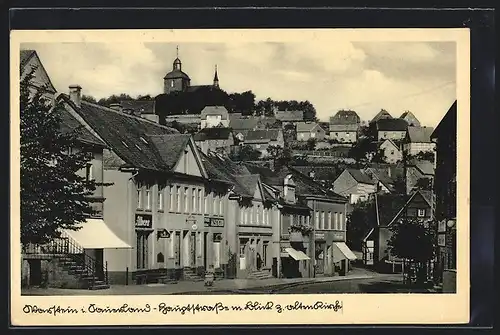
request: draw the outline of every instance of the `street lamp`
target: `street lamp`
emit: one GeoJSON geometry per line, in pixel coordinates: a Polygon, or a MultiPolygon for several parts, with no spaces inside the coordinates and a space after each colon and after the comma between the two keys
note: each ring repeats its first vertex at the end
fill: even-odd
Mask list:
{"type": "Polygon", "coordinates": [[[455,220],[448,220],[447,223],[448,228],[450,228],[454,227],[455,223],[455,220]]]}

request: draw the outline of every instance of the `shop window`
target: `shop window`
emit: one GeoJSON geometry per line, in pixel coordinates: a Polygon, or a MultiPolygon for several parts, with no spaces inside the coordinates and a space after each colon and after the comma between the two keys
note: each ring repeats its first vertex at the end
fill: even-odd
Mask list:
{"type": "Polygon", "coordinates": [[[140,209],[143,207],[142,202],[142,189],[138,189],[137,192],[137,208],[140,209]]]}
{"type": "Polygon", "coordinates": [[[146,198],[146,210],[151,210],[151,192],[150,190],[146,190],[145,194],[146,198]]]}
{"type": "Polygon", "coordinates": [[[420,217],[425,217],[425,209],[418,209],[417,212],[417,216],[420,217]]]}

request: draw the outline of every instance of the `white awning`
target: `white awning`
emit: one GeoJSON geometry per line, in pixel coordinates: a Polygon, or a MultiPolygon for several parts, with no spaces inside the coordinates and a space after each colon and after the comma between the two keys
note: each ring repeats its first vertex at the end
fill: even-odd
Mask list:
{"type": "Polygon", "coordinates": [[[354,254],[344,242],[336,242],[334,243],[333,244],[333,255],[335,260],[343,259],[356,260],[357,258],[354,254]]]}
{"type": "Polygon", "coordinates": [[[89,219],[80,225],[82,228],[77,231],[67,230],[68,229],[63,230],[63,235],[66,234],[71,238],[76,241],[79,245],[85,249],[130,249],[132,247],[117,236],[106,224],[102,219],[89,219]]]}
{"type": "Polygon", "coordinates": [[[310,256],[309,258],[304,252],[297,250],[293,248],[286,248],[285,250],[290,256],[296,260],[300,261],[301,260],[310,260],[310,256]]]}

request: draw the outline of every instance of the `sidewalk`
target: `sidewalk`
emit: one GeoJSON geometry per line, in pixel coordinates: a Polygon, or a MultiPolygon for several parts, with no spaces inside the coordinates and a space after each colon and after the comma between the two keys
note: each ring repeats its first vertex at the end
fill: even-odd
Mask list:
{"type": "Polygon", "coordinates": [[[169,294],[173,295],[186,294],[196,295],[209,292],[234,293],[251,293],[252,290],[257,291],[267,291],[268,294],[278,289],[311,283],[363,279],[368,279],[382,275],[363,269],[359,269],[355,268],[348,275],[344,276],[309,278],[286,278],[252,279],[224,279],[215,281],[212,287],[205,287],[203,281],[198,282],[180,281],[175,284],[157,284],[135,285],[113,285],[109,289],[92,291],[88,290],[63,289],[51,288],[31,288],[22,290],[22,295],[129,295],[162,295],[169,294]]]}

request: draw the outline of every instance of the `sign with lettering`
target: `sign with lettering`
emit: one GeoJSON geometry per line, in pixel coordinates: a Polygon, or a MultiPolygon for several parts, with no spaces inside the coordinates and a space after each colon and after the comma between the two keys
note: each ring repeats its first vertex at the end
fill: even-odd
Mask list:
{"type": "Polygon", "coordinates": [[[152,215],[150,214],[136,214],[135,217],[135,227],[140,228],[151,228],[152,226],[152,215]]]}
{"type": "Polygon", "coordinates": [[[345,237],[344,232],[333,232],[333,241],[336,242],[343,242],[345,241],[345,237]]]}
{"type": "Polygon", "coordinates": [[[157,231],[157,236],[158,240],[160,238],[170,238],[171,234],[170,233],[167,229],[161,229],[157,231]]]}
{"type": "Polygon", "coordinates": [[[187,217],[186,220],[186,224],[191,225],[195,224],[196,222],[196,218],[193,216],[191,215],[187,217]]]}
{"type": "Polygon", "coordinates": [[[204,220],[204,226],[207,227],[224,227],[224,219],[222,218],[215,218],[205,217],[204,220]]]}
{"type": "Polygon", "coordinates": [[[447,246],[446,245],[446,237],[445,239],[446,234],[439,234],[438,237],[438,246],[443,247],[447,246]]]}
{"type": "Polygon", "coordinates": [[[325,234],[323,233],[315,233],[315,239],[318,240],[324,240],[325,238],[325,234]]]}

